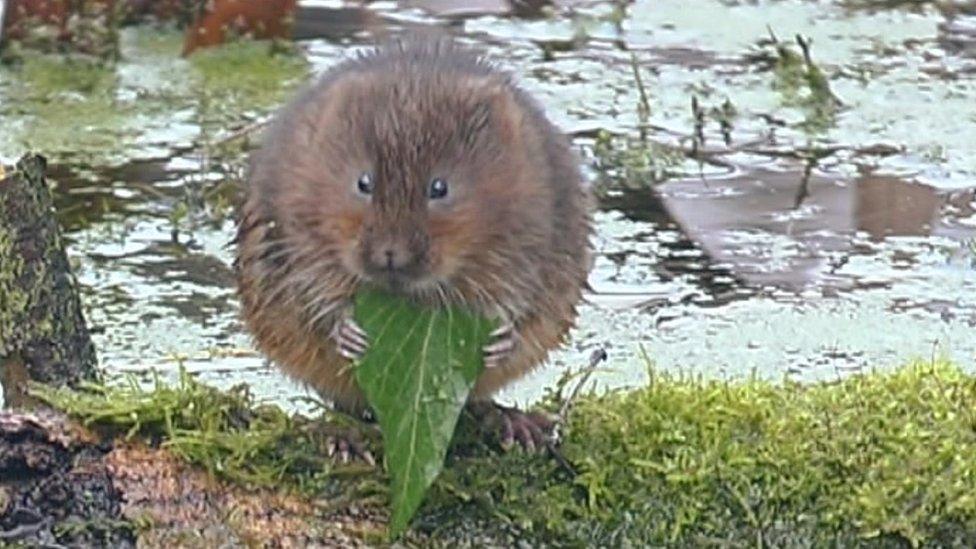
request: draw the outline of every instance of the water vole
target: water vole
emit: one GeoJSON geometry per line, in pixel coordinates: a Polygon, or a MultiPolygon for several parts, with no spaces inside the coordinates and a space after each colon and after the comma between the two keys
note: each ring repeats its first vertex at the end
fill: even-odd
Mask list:
{"type": "MultiPolygon", "coordinates": [[[[343,410],[358,411],[365,405],[347,363],[364,350],[369,338],[351,320],[351,298],[364,282],[379,284],[433,306],[453,301],[500,320],[503,327],[486,348],[486,367],[472,392],[473,409],[487,409],[491,394],[535,368],[560,344],[575,321],[590,264],[590,200],[569,142],[545,116],[540,107],[506,75],[476,53],[449,42],[422,40],[389,45],[335,66],[279,113],[252,159],[245,204],[239,218],[237,270],[244,320],[260,349],[290,376],[308,384],[343,410]]],[[[503,409],[504,438],[532,446],[541,425],[511,409],[503,409]]]]}

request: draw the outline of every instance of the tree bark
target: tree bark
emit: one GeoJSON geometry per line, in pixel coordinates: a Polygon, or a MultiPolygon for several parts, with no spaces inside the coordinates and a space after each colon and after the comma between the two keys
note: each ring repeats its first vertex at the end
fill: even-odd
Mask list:
{"type": "Polygon", "coordinates": [[[27,155],[18,162],[13,172],[0,176],[0,382],[3,386],[4,402],[9,406],[21,405],[26,401],[23,389],[25,382],[36,381],[54,385],[73,385],[80,381],[97,379],[96,356],[80,303],[76,281],[70,269],[59,226],[54,214],[53,200],[44,175],[46,162],[40,155],[27,155]]]}

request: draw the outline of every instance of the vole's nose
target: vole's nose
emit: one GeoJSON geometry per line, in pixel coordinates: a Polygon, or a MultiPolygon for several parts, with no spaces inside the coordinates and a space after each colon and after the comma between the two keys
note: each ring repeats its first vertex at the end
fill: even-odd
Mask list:
{"type": "Polygon", "coordinates": [[[361,250],[363,263],[367,271],[376,276],[414,276],[423,266],[428,248],[426,237],[420,232],[400,229],[379,233],[375,232],[367,233],[361,250]]]}
{"type": "Polygon", "coordinates": [[[390,271],[402,269],[409,263],[410,256],[403,247],[391,245],[382,246],[378,249],[378,253],[374,253],[373,263],[377,266],[381,266],[390,271]]]}

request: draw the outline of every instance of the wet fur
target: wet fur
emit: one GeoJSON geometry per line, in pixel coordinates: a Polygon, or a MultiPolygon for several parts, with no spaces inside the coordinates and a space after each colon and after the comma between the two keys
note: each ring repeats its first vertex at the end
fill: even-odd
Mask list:
{"type": "Polygon", "coordinates": [[[546,119],[540,108],[503,73],[475,53],[443,41],[416,41],[387,46],[337,65],[278,114],[260,149],[253,156],[245,203],[239,217],[237,271],[244,320],[258,347],[285,371],[346,410],[359,410],[365,404],[345,361],[329,336],[357,288],[367,280],[361,264],[370,246],[393,239],[415,253],[418,270],[429,274],[424,284],[402,290],[425,304],[461,303],[483,314],[513,319],[518,337],[516,349],[505,364],[485,371],[474,388],[474,399],[488,399],[494,392],[535,368],[560,344],[575,321],[590,264],[590,201],[567,139],[546,119]],[[454,203],[429,205],[423,189],[431,176],[444,173],[451,179],[454,203]],[[356,195],[355,182],[366,165],[377,180],[371,203],[356,195]]]}

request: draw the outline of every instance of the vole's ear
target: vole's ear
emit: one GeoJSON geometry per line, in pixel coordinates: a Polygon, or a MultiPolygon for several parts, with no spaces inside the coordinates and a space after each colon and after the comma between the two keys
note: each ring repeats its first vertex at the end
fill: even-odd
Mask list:
{"type": "Polygon", "coordinates": [[[323,140],[327,140],[329,136],[351,132],[352,119],[361,113],[349,110],[349,105],[354,104],[357,97],[364,97],[372,91],[372,83],[366,75],[354,71],[340,76],[325,86],[313,85],[299,101],[301,134],[306,139],[301,145],[313,147],[321,146],[323,140]]]}
{"type": "Polygon", "coordinates": [[[469,95],[475,102],[474,115],[469,123],[472,135],[480,132],[491,126],[494,139],[500,137],[504,142],[514,143],[520,140],[522,133],[522,126],[525,122],[523,110],[518,103],[510,86],[494,77],[472,79],[466,83],[469,95]]]}
{"type": "Polygon", "coordinates": [[[505,138],[513,141],[518,140],[522,133],[521,129],[524,122],[524,112],[517,102],[512,89],[508,85],[497,83],[488,88],[488,101],[490,106],[492,122],[496,125],[499,131],[505,138]]]}

